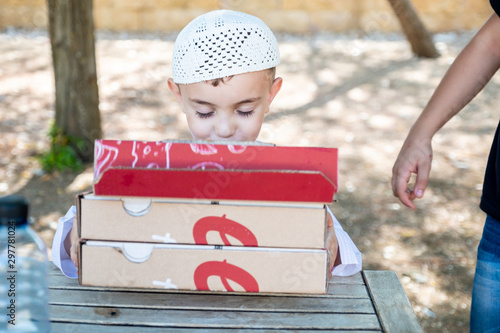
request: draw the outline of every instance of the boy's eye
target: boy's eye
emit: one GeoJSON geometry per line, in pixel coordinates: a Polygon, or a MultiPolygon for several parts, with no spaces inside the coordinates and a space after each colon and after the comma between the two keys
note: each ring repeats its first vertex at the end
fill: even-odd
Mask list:
{"type": "Polygon", "coordinates": [[[205,113],[196,111],[196,115],[200,118],[207,118],[211,117],[214,113],[213,111],[211,112],[209,112],[205,113]]]}
{"type": "Polygon", "coordinates": [[[251,116],[254,112],[254,110],[247,111],[243,111],[237,110],[238,115],[245,117],[247,117],[251,116]]]}

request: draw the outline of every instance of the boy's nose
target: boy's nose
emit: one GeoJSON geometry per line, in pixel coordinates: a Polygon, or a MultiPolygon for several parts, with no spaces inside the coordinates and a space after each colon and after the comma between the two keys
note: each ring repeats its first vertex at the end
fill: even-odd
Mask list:
{"type": "Polygon", "coordinates": [[[229,116],[224,116],[219,118],[215,127],[215,132],[218,137],[222,139],[224,139],[231,138],[235,133],[236,129],[236,125],[232,118],[229,116]]]}

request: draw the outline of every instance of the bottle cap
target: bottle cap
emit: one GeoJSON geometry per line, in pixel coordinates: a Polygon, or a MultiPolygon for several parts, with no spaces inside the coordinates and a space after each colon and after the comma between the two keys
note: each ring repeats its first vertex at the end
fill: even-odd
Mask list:
{"type": "Polygon", "coordinates": [[[29,204],[27,199],[20,195],[7,195],[9,196],[0,197],[0,225],[6,225],[9,223],[13,222],[17,225],[22,225],[27,223],[28,212],[28,208],[29,204]]]}

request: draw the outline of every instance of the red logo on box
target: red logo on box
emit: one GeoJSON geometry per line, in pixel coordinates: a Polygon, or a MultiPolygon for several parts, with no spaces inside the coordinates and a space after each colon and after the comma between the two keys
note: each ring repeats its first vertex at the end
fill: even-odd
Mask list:
{"type": "Polygon", "coordinates": [[[227,291],[234,291],[232,287],[228,284],[228,279],[233,281],[240,285],[246,292],[259,292],[259,287],[257,281],[252,275],[243,269],[224,260],[225,261],[211,261],[200,264],[196,269],[194,273],[194,280],[197,290],[210,290],[208,283],[209,276],[219,276],[224,286],[227,291]]]}
{"type": "Polygon", "coordinates": [[[258,246],[258,241],[253,232],[241,224],[235,221],[226,218],[225,213],[222,217],[212,216],[203,217],[196,222],[193,228],[193,237],[196,244],[208,244],[207,237],[208,232],[213,231],[219,232],[219,233],[224,245],[232,245],[226,236],[228,235],[237,239],[241,242],[243,246],[258,246]]]}

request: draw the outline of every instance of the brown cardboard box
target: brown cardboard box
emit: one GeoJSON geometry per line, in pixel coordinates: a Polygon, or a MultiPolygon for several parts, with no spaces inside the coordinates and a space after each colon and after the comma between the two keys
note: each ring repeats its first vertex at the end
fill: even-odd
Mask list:
{"type": "Polygon", "coordinates": [[[115,241],[191,244],[229,245],[320,249],[324,248],[326,233],[326,210],[322,204],[310,204],[300,207],[284,204],[280,206],[261,203],[256,206],[248,202],[212,204],[208,201],[195,203],[185,202],[174,202],[145,199],[118,199],[97,197],[92,194],[78,196],[79,227],[81,239],[115,241]]]}
{"type": "Polygon", "coordinates": [[[184,245],[106,242],[89,241],[81,245],[80,272],[80,284],[91,286],[194,290],[262,292],[324,294],[327,290],[327,254],[325,250],[273,249],[258,247],[231,247],[200,245],[184,245]]]}

